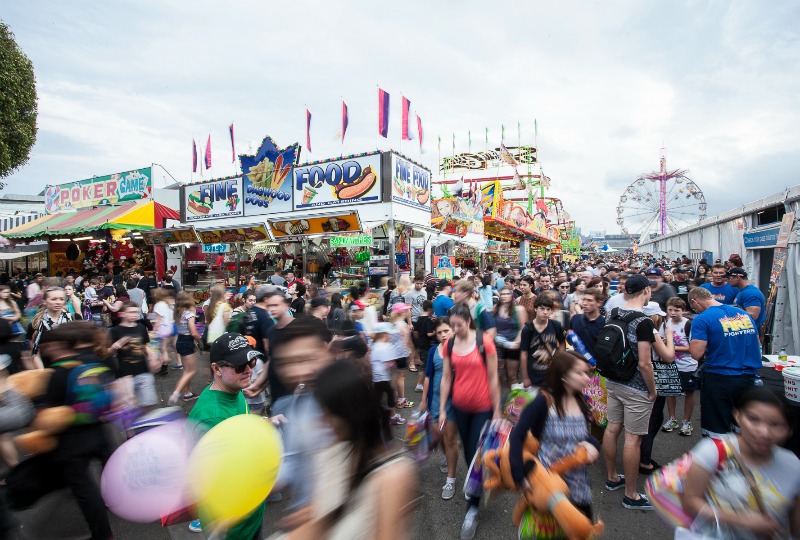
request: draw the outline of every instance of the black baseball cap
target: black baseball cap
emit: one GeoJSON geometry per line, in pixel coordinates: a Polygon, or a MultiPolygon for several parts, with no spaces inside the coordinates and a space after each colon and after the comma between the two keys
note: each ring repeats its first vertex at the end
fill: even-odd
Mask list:
{"type": "Polygon", "coordinates": [[[748,275],[746,271],[743,268],[739,267],[733,267],[728,270],[727,275],[728,276],[738,276],[742,277],[746,279],[748,275]]]}
{"type": "Polygon", "coordinates": [[[663,272],[662,268],[654,267],[649,269],[646,273],[646,275],[654,275],[663,276],[663,272]]]}
{"type": "Polygon", "coordinates": [[[653,287],[658,286],[656,282],[649,280],[644,276],[640,274],[635,274],[627,279],[625,283],[625,292],[629,294],[633,294],[641,291],[648,287],[653,287]]]}
{"type": "Polygon", "coordinates": [[[331,303],[329,299],[325,297],[316,297],[310,300],[310,304],[312,309],[314,309],[323,306],[331,306],[331,303]]]}
{"type": "Polygon", "coordinates": [[[215,340],[210,349],[210,362],[215,363],[223,362],[234,366],[242,366],[264,355],[251,347],[247,339],[239,333],[234,333],[230,332],[224,334],[215,340]]]}

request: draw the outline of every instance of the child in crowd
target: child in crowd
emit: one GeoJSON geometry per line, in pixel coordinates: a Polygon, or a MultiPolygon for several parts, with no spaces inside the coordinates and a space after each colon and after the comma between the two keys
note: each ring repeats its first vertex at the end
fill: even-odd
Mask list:
{"type": "Polygon", "coordinates": [[[369,354],[372,368],[372,380],[375,393],[379,402],[383,404],[382,395],[386,395],[386,406],[389,411],[389,425],[400,425],[405,424],[405,420],[395,411],[395,394],[392,383],[391,369],[395,366],[394,351],[392,344],[392,337],[395,332],[394,326],[390,323],[381,322],[376,325],[374,340],[369,354]]]}
{"type": "Polygon", "coordinates": [[[200,341],[201,337],[195,326],[196,310],[193,294],[183,291],[178,293],[174,309],[174,321],[177,327],[176,351],[180,358],[183,371],[173,393],[169,399],[169,404],[175,406],[182,395],[183,402],[189,402],[197,399],[198,395],[191,392],[191,381],[198,370],[198,358],[196,352],[195,341],[200,341]]]}
{"type": "Polygon", "coordinates": [[[426,365],[429,349],[436,344],[434,328],[434,319],[432,315],[433,305],[429,299],[422,302],[422,313],[413,324],[414,341],[421,368],[419,371],[419,376],[415,391],[418,392],[423,392],[423,382],[425,378],[426,365]]]}
{"type": "Polygon", "coordinates": [[[428,410],[432,417],[431,429],[440,437],[444,455],[439,466],[440,472],[447,473],[446,482],[442,489],[442,499],[449,500],[454,496],[455,492],[456,473],[458,457],[457,428],[451,405],[447,404],[446,409],[450,421],[445,423],[444,431],[440,433],[439,428],[442,423],[440,417],[440,386],[443,370],[443,346],[453,336],[448,317],[437,319],[434,325],[434,332],[439,344],[431,347],[429,351],[425,372],[425,382],[420,405],[420,412],[428,410]]]}
{"type": "Polygon", "coordinates": [[[149,339],[148,333],[144,326],[138,322],[140,315],[140,308],[134,302],[125,302],[120,310],[120,324],[111,328],[110,332],[112,344],[111,349],[118,357],[118,377],[133,376],[134,392],[139,406],[146,408],[155,406],[159,402],[156,390],[155,381],[152,371],[157,371],[160,366],[159,360],[148,347],[149,339]]]}
{"type": "MultiPolygon", "coordinates": [[[[679,433],[684,436],[691,436],[693,431],[691,420],[695,399],[695,393],[699,388],[694,375],[698,367],[698,362],[692,358],[689,352],[689,339],[691,327],[691,321],[685,317],[686,303],[679,296],[668,299],[667,306],[668,319],[660,326],[659,333],[664,337],[666,327],[672,328],[675,353],[675,360],[681,381],[681,386],[684,393],[684,414],[679,433]]],[[[663,431],[670,432],[679,427],[676,416],[677,397],[667,397],[667,406],[669,418],[662,427],[663,431]]]]}
{"type": "Polygon", "coordinates": [[[397,395],[396,408],[412,408],[415,403],[405,399],[405,373],[409,368],[409,358],[413,348],[410,328],[407,322],[410,305],[402,303],[395,303],[391,308],[390,322],[394,328],[391,341],[392,351],[392,358],[395,362],[396,366],[394,373],[394,379],[395,391],[397,395]]]}

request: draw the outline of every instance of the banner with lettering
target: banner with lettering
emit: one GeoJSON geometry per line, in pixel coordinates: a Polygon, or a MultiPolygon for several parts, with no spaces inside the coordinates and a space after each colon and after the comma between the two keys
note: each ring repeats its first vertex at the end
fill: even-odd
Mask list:
{"type": "Polygon", "coordinates": [[[242,177],[231,177],[200,184],[185,185],[181,187],[184,218],[183,222],[189,222],[222,218],[227,217],[243,217],[242,192],[242,177]]]}
{"type": "Polygon", "coordinates": [[[104,176],[100,176],[65,184],[47,186],[45,193],[45,212],[51,214],[102,205],[109,205],[129,201],[152,198],[152,172],[150,167],[143,168],[104,176]]]}
{"type": "Polygon", "coordinates": [[[375,154],[359,156],[303,165],[295,167],[293,172],[294,188],[294,210],[311,208],[381,202],[381,154],[375,154]]]}
{"type": "Polygon", "coordinates": [[[427,210],[431,210],[431,174],[429,170],[409,160],[392,153],[391,157],[392,177],[392,201],[427,210]]]}

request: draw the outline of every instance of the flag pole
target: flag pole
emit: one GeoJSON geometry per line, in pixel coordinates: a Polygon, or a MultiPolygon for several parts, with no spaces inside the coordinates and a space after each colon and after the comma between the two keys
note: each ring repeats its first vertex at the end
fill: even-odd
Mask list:
{"type": "Polygon", "coordinates": [[[378,144],[378,127],[380,119],[380,102],[379,93],[380,91],[379,84],[376,84],[376,94],[378,97],[378,107],[376,107],[376,122],[375,127],[376,147],[376,151],[380,150],[379,149],[378,144]]]}
{"type": "MultiPolygon", "coordinates": [[[[402,120],[404,94],[402,90],[401,91],[401,101],[400,99],[401,107],[401,129],[399,145],[399,151],[401,155],[402,153],[403,130],[402,120]]],[[[410,106],[409,108],[409,113],[410,111],[410,106]]]]}
{"type": "MultiPolygon", "coordinates": [[[[342,131],[340,139],[340,158],[344,157],[343,156],[343,147],[345,134],[344,129],[344,125],[342,124],[342,131]]],[[[340,95],[340,108],[344,109],[343,108],[344,101],[343,100],[343,95],[340,95]]],[[[341,110],[339,113],[343,115],[344,110],[341,110]]],[[[343,119],[343,118],[340,118],[340,122],[341,124],[343,119]]]]}

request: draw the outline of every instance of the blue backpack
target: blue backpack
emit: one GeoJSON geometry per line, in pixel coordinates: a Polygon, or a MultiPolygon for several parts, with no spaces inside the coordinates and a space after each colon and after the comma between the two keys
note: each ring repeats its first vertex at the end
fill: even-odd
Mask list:
{"type": "Polygon", "coordinates": [[[113,395],[109,385],[114,381],[114,375],[108,366],[98,363],[89,363],[85,364],[75,361],[65,361],[53,365],[53,367],[62,367],[69,370],[65,403],[75,411],[75,418],[72,425],[83,425],[97,423],[112,409],[113,395]]]}

